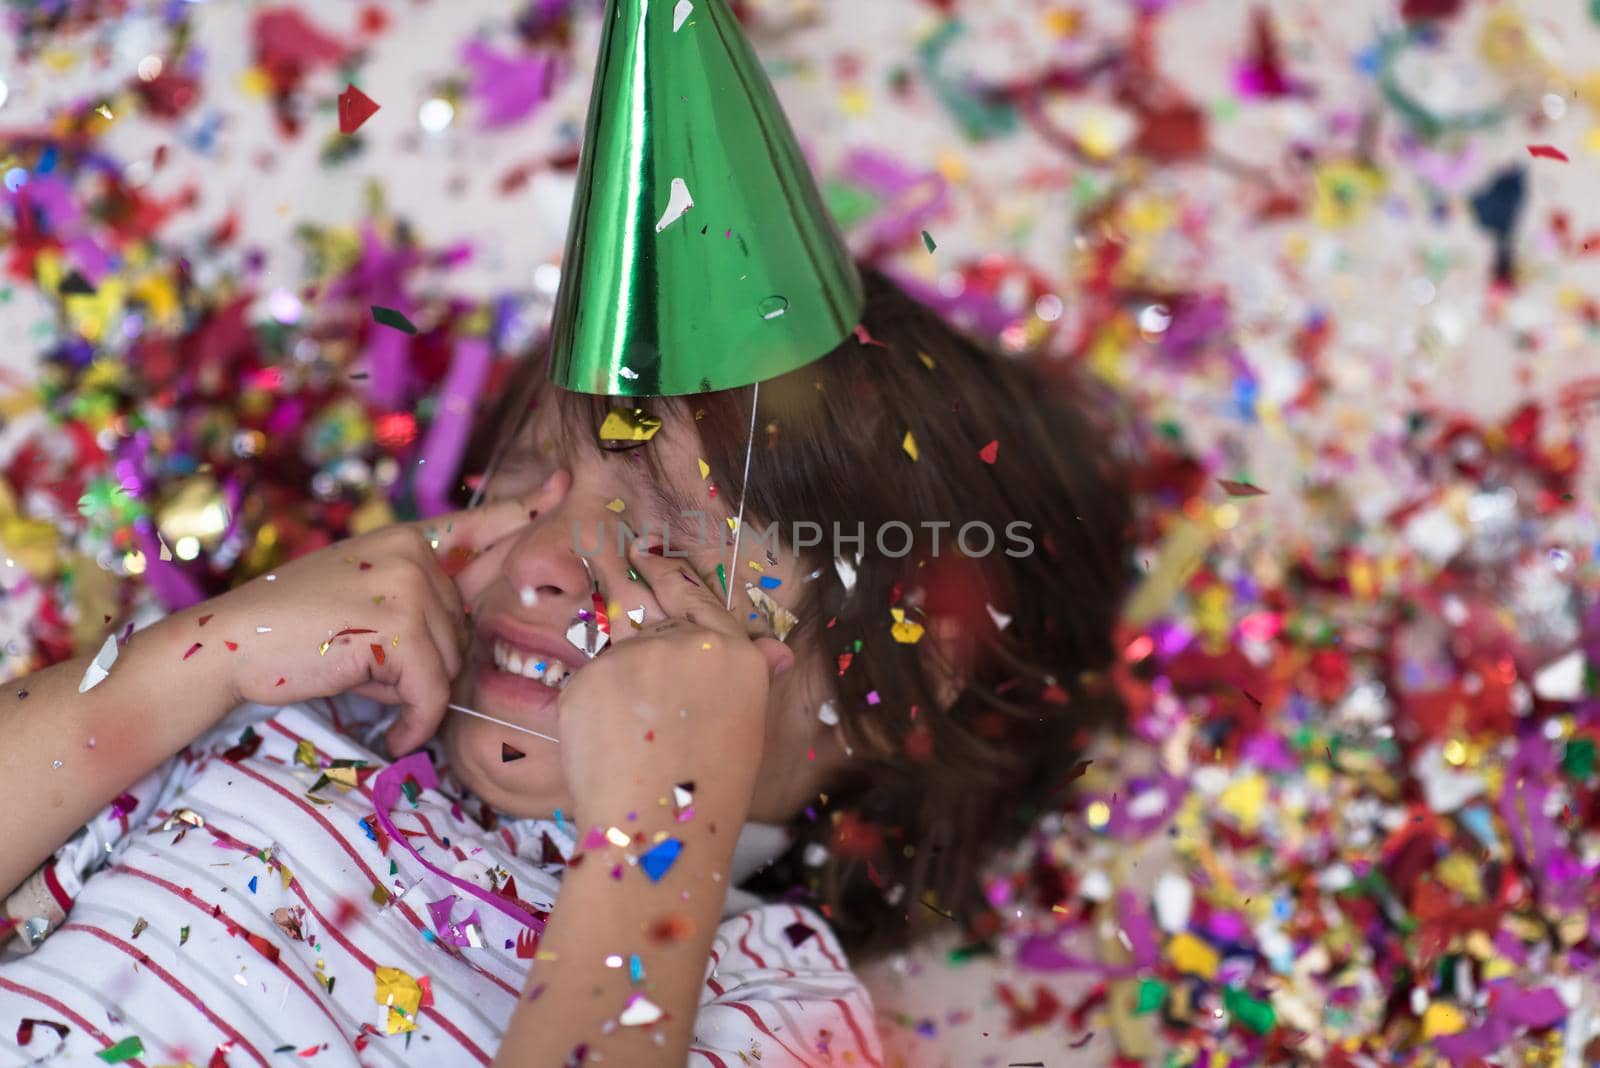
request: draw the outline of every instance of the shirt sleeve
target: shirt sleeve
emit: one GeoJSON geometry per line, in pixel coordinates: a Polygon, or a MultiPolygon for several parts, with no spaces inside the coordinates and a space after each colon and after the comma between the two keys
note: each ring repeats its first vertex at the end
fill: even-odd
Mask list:
{"type": "Polygon", "coordinates": [[[8,942],[0,941],[0,948],[18,953],[30,952],[63,922],[91,873],[118,860],[126,847],[132,831],[171,806],[173,798],[182,788],[197,757],[194,751],[186,748],[129,788],[75,834],[0,905],[0,916],[17,924],[8,942]]]}
{"type": "Polygon", "coordinates": [[[734,915],[721,924],[715,937],[688,1062],[692,1067],[733,1068],[742,1064],[883,1067],[870,996],[852,971],[834,933],[816,913],[798,906],[769,904],[734,915]]]}
{"type": "Polygon", "coordinates": [[[226,753],[233,745],[248,745],[249,733],[279,709],[245,702],[239,706],[212,729],[129,788],[75,834],[0,905],[0,931],[0,954],[29,953],[63,922],[87,880],[94,872],[118,862],[136,830],[169,816],[181,806],[181,794],[209,755],[226,753]]]}

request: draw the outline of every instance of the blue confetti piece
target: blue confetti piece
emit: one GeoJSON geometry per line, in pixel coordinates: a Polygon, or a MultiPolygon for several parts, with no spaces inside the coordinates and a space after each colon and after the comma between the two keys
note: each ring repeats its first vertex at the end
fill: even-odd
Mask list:
{"type": "Polygon", "coordinates": [[[369,840],[376,842],[376,836],[372,827],[366,818],[362,818],[359,823],[369,840]]]}
{"type": "Polygon", "coordinates": [[[629,959],[629,971],[630,981],[634,983],[642,982],[644,976],[644,972],[642,962],[637,954],[630,954],[629,959]]]}
{"type": "Polygon", "coordinates": [[[248,888],[253,895],[257,892],[258,882],[258,876],[252,876],[248,883],[248,888]]]}
{"type": "Polygon", "coordinates": [[[782,585],[782,580],[772,576],[764,576],[759,578],[759,584],[762,589],[767,590],[775,589],[782,585]]]}
{"type": "Polygon", "coordinates": [[[683,843],[675,838],[667,838],[640,857],[640,863],[652,882],[658,882],[672,866],[681,854],[683,843]]]}

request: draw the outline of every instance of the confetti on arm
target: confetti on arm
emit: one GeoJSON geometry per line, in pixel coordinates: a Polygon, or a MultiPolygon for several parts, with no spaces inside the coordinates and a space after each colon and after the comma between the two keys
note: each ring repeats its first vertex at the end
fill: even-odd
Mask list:
{"type": "Polygon", "coordinates": [[[118,648],[115,635],[109,635],[87,669],[79,687],[79,694],[84,693],[103,682],[107,677],[118,656],[118,648]]]}

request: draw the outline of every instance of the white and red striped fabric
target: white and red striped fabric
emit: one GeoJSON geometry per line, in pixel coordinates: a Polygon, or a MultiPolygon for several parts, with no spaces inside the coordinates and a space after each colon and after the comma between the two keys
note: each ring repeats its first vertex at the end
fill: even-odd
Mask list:
{"type": "MultiPolygon", "coordinates": [[[[105,1062],[94,1055],[136,1036],[142,1049],[128,1064],[264,1065],[292,1060],[310,1065],[481,1065],[493,1059],[537,944],[517,920],[439,879],[377,829],[368,770],[335,772],[357,786],[320,781],[337,760],[384,764],[366,745],[386,709],[348,696],[310,705],[240,707],[224,724],[137,786],[70,842],[32,885],[63,918],[31,953],[0,956],[0,1064],[105,1062]],[[404,1031],[387,1033],[394,1016],[377,998],[376,968],[397,968],[431,992],[404,1031]]],[[[759,902],[734,890],[714,943],[689,1061],[693,1065],[881,1065],[872,1006],[825,921],[804,907],[759,902]]],[[[493,819],[477,805],[427,789],[390,813],[399,831],[435,866],[542,912],[552,907],[577,831],[569,822],[493,819]]],[[[732,882],[770,858],[773,829],[751,824],[742,838],[732,882]]],[[[619,921],[617,945],[595,950],[626,955],[639,935],[619,921]]]]}

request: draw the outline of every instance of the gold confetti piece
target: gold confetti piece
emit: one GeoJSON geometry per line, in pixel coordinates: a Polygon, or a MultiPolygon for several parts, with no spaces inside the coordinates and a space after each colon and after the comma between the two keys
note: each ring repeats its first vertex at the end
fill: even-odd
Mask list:
{"type": "Polygon", "coordinates": [[[746,589],[747,594],[757,611],[769,625],[775,637],[780,641],[784,641],[798,622],[797,617],[785,607],[775,601],[763,590],[756,586],[747,584],[746,589]]]}
{"type": "Polygon", "coordinates": [[[105,119],[110,120],[114,118],[113,112],[107,104],[102,104],[97,107],[94,110],[105,119]]]}
{"type": "Polygon", "coordinates": [[[357,769],[350,767],[334,767],[326,770],[323,775],[344,791],[354,788],[358,785],[357,769]]]}
{"type": "Polygon", "coordinates": [[[296,746],[294,761],[297,764],[316,769],[319,765],[317,750],[315,746],[309,739],[301,739],[296,746]]]}
{"type": "Polygon", "coordinates": [[[708,463],[702,459],[697,459],[697,462],[702,480],[707,480],[711,469],[708,463]]]}
{"type": "Polygon", "coordinates": [[[422,988],[418,981],[406,972],[396,968],[381,966],[374,968],[375,992],[375,1003],[389,1008],[386,1025],[388,1035],[412,1031],[416,1028],[415,1018],[422,1001],[422,988]]]}
{"type": "Polygon", "coordinates": [[[915,644],[920,641],[924,633],[924,626],[914,621],[907,620],[905,610],[901,608],[891,608],[891,614],[895,621],[891,628],[891,634],[895,641],[902,644],[915,644]]]}
{"type": "Polygon", "coordinates": [[[648,442],[661,428],[663,420],[640,409],[627,409],[618,407],[609,411],[599,430],[599,438],[602,443],[625,443],[634,444],[648,442]]]}
{"type": "Polygon", "coordinates": [[[917,355],[923,364],[930,370],[935,368],[935,362],[929,354],[919,351],[917,355]]]}
{"type": "Polygon", "coordinates": [[[902,443],[902,448],[913,461],[919,460],[919,451],[912,432],[908,430],[902,443]]]}
{"type": "Polygon", "coordinates": [[[614,826],[607,829],[605,836],[608,841],[612,844],[621,848],[626,848],[631,842],[629,835],[617,827],[614,826]]]}
{"type": "Polygon", "coordinates": [[[620,513],[624,511],[625,507],[625,502],[620,498],[615,498],[607,503],[605,507],[614,513],[620,513]]]}

